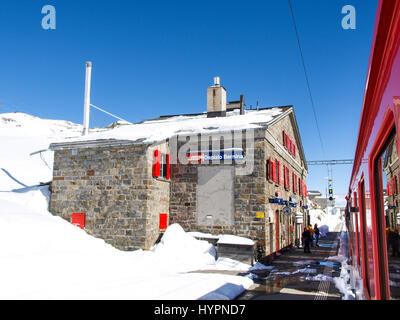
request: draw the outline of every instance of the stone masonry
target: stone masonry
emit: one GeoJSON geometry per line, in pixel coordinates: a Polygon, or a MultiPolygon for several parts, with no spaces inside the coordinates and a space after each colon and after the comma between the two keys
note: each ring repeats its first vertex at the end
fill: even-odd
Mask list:
{"type": "MultiPolygon", "coordinates": [[[[50,206],[50,210],[53,214],[58,215],[69,221],[73,212],[86,212],[86,231],[94,236],[103,239],[117,248],[125,250],[132,250],[140,248],[148,249],[154,244],[159,235],[159,213],[169,213],[169,182],[161,179],[152,179],[152,157],[148,157],[152,152],[152,148],[144,144],[133,144],[129,145],[92,147],[56,148],[54,158],[54,168],[50,206]]],[[[165,144],[161,147],[166,148],[165,144]]]]}

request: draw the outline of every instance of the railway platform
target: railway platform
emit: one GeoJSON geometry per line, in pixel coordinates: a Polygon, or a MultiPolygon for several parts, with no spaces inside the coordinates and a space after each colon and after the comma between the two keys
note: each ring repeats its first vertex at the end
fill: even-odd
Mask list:
{"type": "Polygon", "coordinates": [[[335,285],[334,278],[340,276],[341,268],[341,263],[329,258],[337,255],[340,244],[339,235],[340,235],[339,228],[335,228],[335,232],[329,232],[325,238],[320,239],[318,247],[314,245],[311,249],[311,253],[304,253],[303,248],[293,248],[283,252],[270,263],[268,270],[252,271],[258,277],[254,279],[254,285],[237,297],[238,300],[341,300],[343,296],[335,285]]]}

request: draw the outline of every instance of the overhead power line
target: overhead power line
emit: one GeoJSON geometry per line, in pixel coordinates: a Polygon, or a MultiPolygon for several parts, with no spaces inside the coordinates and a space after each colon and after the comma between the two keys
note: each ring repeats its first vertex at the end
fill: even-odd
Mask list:
{"type": "Polygon", "coordinates": [[[312,95],[310,83],[307,71],[300,40],[298,29],[296,23],[292,6],[291,1],[292,0],[288,0],[292,18],[293,23],[296,35],[298,46],[300,53],[303,68],[307,85],[308,91],[310,98],[314,116],[315,121],[321,146],[322,152],[325,159],[326,155],[325,157],[325,151],[323,142],[318,122],[315,107],[314,100],[312,95]]]}
{"type": "Polygon", "coordinates": [[[307,165],[332,165],[349,164],[353,164],[353,159],[346,159],[344,160],[324,160],[310,161],[306,161],[307,165]]]}

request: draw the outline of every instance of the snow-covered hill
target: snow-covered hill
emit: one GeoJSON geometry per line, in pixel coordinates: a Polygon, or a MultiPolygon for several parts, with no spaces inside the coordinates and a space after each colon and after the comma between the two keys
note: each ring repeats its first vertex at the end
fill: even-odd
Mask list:
{"type": "Polygon", "coordinates": [[[60,120],[48,120],[42,119],[23,113],[5,113],[0,115],[0,148],[1,152],[0,163],[0,191],[10,190],[27,186],[37,185],[41,182],[46,182],[51,180],[52,176],[53,152],[47,151],[42,153],[42,159],[40,154],[29,155],[37,151],[48,149],[50,143],[62,139],[63,137],[76,136],[82,132],[82,125],[75,124],[71,122],[60,120]]]}

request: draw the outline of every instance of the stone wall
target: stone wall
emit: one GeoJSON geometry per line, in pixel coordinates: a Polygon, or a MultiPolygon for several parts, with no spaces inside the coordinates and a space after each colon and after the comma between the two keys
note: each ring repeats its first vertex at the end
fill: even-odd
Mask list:
{"type": "Polygon", "coordinates": [[[132,250],[140,248],[150,248],[158,237],[158,213],[163,212],[168,213],[168,205],[169,183],[152,179],[152,158],[148,159],[148,145],[126,145],[56,150],[54,157],[54,167],[50,208],[52,213],[70,221],[72,213],[77,212],[86,213],[86,223],[85,228],[88,233],[103,239],[117,248],[124,250],[132,250]]]}
{"type": "MultiPolygon", "coordinates": [[[[253,167],[253,171],[247,175],[241,175],[237,169],[243,168],[245,164],[237,163],[229,163],[235,167],[234,182],[234,221],[233,225],[199,225],[197,219],[197,196],[198,166],[215,166],[215,164],[183,164],[179,163],[172,166],[171,177],[170,223],[178,223],[187,231],[197,231],[214,234],[232,234],[245,237],[249,237],[257,241],[264,242],[265,226],[264,219],[255,217],[258,211],[264,212],[266,207],[265,180],[264,147],[263,130],[259,130],[255,135],[255,140],[254,145],[246,146],[245,133],[243,135],[242,145],[246,153],[254,153],[254,159],[249,161],[253,167]]],[[[221,144],[222,149],[228,147],[221,144]]],[[[225,162],[217,165],[227,165],[225,162]]],[[[192,149],[199,149],[197,145],[192,149]]],[[[210,151],[213,146],[209,145],[210,151]]],[[[228,146],[232,146],[229,141],[228,146]]],[[[182,147],[182,142],[178,147],[182,147]]]]}

